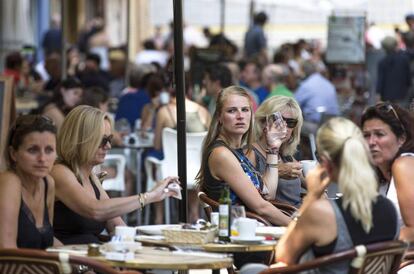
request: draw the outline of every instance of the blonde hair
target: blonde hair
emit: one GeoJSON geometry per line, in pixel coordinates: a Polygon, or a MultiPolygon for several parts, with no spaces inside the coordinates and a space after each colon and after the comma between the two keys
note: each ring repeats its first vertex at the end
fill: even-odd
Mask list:
{"type": "MultiPolygon", "coordinates": [[[[230,86],[220,91],[216,103],[216,109],[213,116],[208,132],[203,144],[202,153],[202,159],[200,169],[196,177],[197,186],[200,187],[204,180],[205,176],[204,171],[208,164],[208,158],[212,149],[212,145],[218,137],[220,133],[221,127],[219,124],[219,118],[223,110],[224,103],[230,95],[236,95],[244,97],[248,99],[250,110],[252,114],[249,124],[249,129],[242,137],[241,147],[246,146],[249,150],[253,142],[254,135],[253,134],[253,115],[251,99],[248,93],[244,88],[237,86],[230,86]]],[[[228,145],[230,144],[224,139],[223,141],[228,145]]]]}
{"type": "Polygon", "coordinates": [[[264,101],[259,107],[256,111],[255,116],[255,124],[254,129],[256,138],[259,139],[263,134],[263,130],[267,116],[275,112],[285,112],[290,111],[292,114],[294,119],[298,119],[298,122],[292,133],[290,139],[284,142],[281,147],[281,151],[282,155],[287,156],[291,156],[295,154],[298,146],[300,142],[300,138],[301,130],[303,123],[302,111],[301,111],[300,107],[294,98],[285,96],[272,96],[264,101]]]}
{"type": "Polygon", "coordinates": [[[58,134],[57,148],[58,162],[67,165],[74,173],[77,179],[81,181],[80,171],[80,167],[91,162],[95,155],[100,145],[103,134],[104,120],[106,120],[110,123],[112,128],[112,123],[107,114],[96,108],[90,106],[82,105],[74,108],[66,117],[58,134]]]}
{"type": "Polygon", "coordinates": [[[334,163],[338,170],[338,186],[339,190],[343,195],[342,207],[346,209],[350,207],[351,216],[360,221],[364,229],[367,233],[371,230],[373,221],[372,214],[372,206],[378,195],[376,175],[371,163],[370,154],[368,147],[359,128],[354,123],[347,119],[338,117],[331,119],[319,128],[316,139],[319,155],[324,156],[334,163]]]}

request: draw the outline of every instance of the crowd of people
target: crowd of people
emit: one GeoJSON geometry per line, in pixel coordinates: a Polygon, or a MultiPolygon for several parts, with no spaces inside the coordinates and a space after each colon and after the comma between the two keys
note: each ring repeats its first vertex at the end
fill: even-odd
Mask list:
{"type": "MultiPolygon", "coordinates": [[[[409,86],[403,100],[385,96],[384,90],[389,86],[389,55],[378,66],[378,104],[367,106],[360,116],[341,117],[341,105],[329,66],[323,62],[323,56],[318,45],[301,40],[284,44],[269,59],[263,27],[267,19],[266,13],[258,13],[246,35],[244,53],[235,54],[234,45],[219,35],[210,37],[210,50],[221,50],[226,53],[221,61],[208,66],[204,64],[190,68],[186,75],[186,98],[187,132],[207,132],[202,149],[201,167],[196,178],[198,190],[204,191],[211,199],[218,200],[223,187],[229,186],[232,204],[242,205],[274,225],[289,226],[277,246],[277,261],[287,265],[297,263],[303,254],[316,257],[344,250],[355,245],[400,238],[414,242],[414,186],[410,183],[414,175],[414,113],[408,107],[412,71],[408,71],[409,86]],[[299,160],[305,157],[300,145],[307,134],[316,134],[316,150],[319,164],[305,178],[299,160]],[[330,184],[336,185],[342,196],[334,200],[326,198],[325,191],[330,184]],[[292,217],[273,204],[273,200],[295,207],[297,211],[292,217]],[[327,115],[336,117],[325,122],[327,115]]],[[[162,129],[177,127],[177,105],[172,76],[172,55],[158,63],[160,55],[140,57],[138,64],[128,64],[123,48],[109,50],[106,65],[97,51],[108,43],[103,34],[103,22],[96,22],[81,38],[78,45],[68,49],[67,78],[61,81],[60,53],[46,47],[46,60],[36,69],[18,51],[8,55],[4,74],[13,76],[15,93],[31,93],[39,103],[39,108],[18,117],[10,128],[4,154],[8,169],[0,173],[0,215],[3,219],[0,228],[0,247],[18,247],[43,248],[65,244],[99,243],[102,231],[112,234],[116,225],[126,225],[121,217],[154,202],[156,210],[154,223],[162,223],[162,206],[156,204],[175,193],[165,190],[168,185],[180,179],[166,175],[151,191],[120,197],[110,197],[103,188],[94,167],[102,164],[112,145],[123,146],[122,136],[140,126],[141,132],[154,131],[154,147],[145,154],[163,159],[162,129]],[[117,107],[109,106],[110,100],[117,101],[117,107]],[[25,63],[33,67],[23,69],[25,63]]],[[[144,43],[149,50],[171,52],[171,40],[162,41],[158,38],[144,43]]],[[[199,207],[194,198],[191,202],[191,221],[198,219],[199,207]]],[[[334,265],[336,271],[347,272],[348,265],[334,265]]],[[[195,48],[187,48],[186,53],[195,52],[195,48]]],[[[408,48],[410,34],[405,42],[408,48]]]]}

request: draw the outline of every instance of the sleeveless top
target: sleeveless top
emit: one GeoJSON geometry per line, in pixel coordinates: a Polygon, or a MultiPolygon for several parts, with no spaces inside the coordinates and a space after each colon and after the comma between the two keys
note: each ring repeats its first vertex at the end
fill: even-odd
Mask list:
{"type": "MultiPolygon", "coordinates": [[[[96,221],[92,219],[86,218],[78,214],[67,207],[64,203],[60,201],[56,201],[54,211],[55,209],[54,228],[55,232],[55,236],[64,244],[81,244],[98,243],[100,242],[98,236],[105,228],[106,222],[102,222],[96,221]]],[[[90,181],[94,190],[96,199],[100,201],[100,194],[99,190],[91,178],[89,178],[90,181]]]]}
{"type": "MultiPolygon", "coordinates": [[[[230,150],[236,157],[240,163],[246,175],[250,178],[251,182],[262,196],[263,188],[263,182],[260,175],[245,155],[242,149],[233,149],[228,146],[221,140],[216,140],[212,145],[211,151],[215,148],[223,146],[230,150]]],[[[207,194],[207,196],[217,201],[219,200],[221,192],[224,187],[226,183],[224,181],[220,181],[214,178],[211,173],[208,163],[205,168],[205,180],[202,186],[202,190],[207,194]]],[[[238,204],[243,205],[245,204],[241,201],[233,190],[230,189],[230,197],[232,201],[232,204],[238,204]]]]}
{"type": "MultiPolygon", "coordinates": [[[[299,208],[302,202],[301,197],[301,182],[300,178],[290,179],[284,179],[279,176],[278,182],[278,186],[276,191],[276,195],[275,197],[277,201],[287,203],[298,208],[299,208]]],[[[256,161],[256,169],[262,174],[264,174],[266,169],[266,158],[261,154],[257,148],[253,147],[253,151],[255,155],[256,161]]],[[[283,162],[292,162],[293,158],[290,156],[281,156],[283,162]]]]}
{"type": "MultiPolygon", "coordinates": [[[[404,225],[404,222],[402,218],[398,201],[397,192],[396,190],[394,178],[392,176],[388,190],[387,194],[386,192],[386,197],[392,201],[394,205],[397,210],[398,215],[399,225],[402,226],[404,225]]],[[[399,157],[408,156],[414,157],[414,153],[402,153],[399,157]]]]}
{"type": "Polygon", "coordinates": [[[46,178],[44,178],[45,189],[44,200],[43,225],[41,228],[37,228],[35,219],[31,211],[22,198],[21,199],[21,204],[19,212],[18,221],[17,246],[19,248],[29,248],[44,249],[53,245],[53,229],[51,225],[49,220],[49,216],[47,204],[47,200],[48,184],[46,178]]]}
{"type": "MultiPolygon", "coordinates": [[[[199,109],[195,110],[197,111],[191,112],[186,112],[186,131],[187,133],[191,133],[202,132],[207,131],[207,127],[203,123],[199,114],[199,109]]],[[[173,129],[177,129],[177,122],[174,118],[173,114],[169,106],[167,106],[167,108],[170,118],[174,125],[173,129]]]]}
{"type": "MultiPolygon", "coordinates": [[[[380,194],[373,206],[373,226],[368,234],[364,231],[360,223],[353,218],[349,210],[343,210],[341,198],[335,200],[329,199],[330,204],[334,210],[337,229],[337,238],[330,244],[323,246],[313,246],[301,257],[300,262],[307,261],[317,257],[334,253],[350,249],[358,245],[390,240],[397,239],[399,234],[399,230],[396,211],[391,202],[380,194]]],[[[312,273],[319,273],[346,274],[349,270],[350,261],[346,261],[319,268],[318,271],[312,273]]]]}

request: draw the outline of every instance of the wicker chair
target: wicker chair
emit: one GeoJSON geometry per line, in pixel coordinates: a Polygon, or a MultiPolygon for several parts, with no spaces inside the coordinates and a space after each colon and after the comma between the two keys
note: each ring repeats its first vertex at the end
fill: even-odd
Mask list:
{"type": "MultiPolygon", "coordinates": [[[[350,274],[392,274],[397,273],[402,257],[408,246],[406,242],[397,241],[391,241],[381,242],[365,245],[360,245],[350,250],[345,251],[320,257],[310,261],[295,265],[284,267],[267,268],[258,274],[272,274],[293,273],[297,273],[301,271],[316,269],[325,266],[345,261],[351,261],[350,274]]],[[[249,273],[253,273],[253,271],[249,271],[249,273]]]]}
{"type": "Polygon", "coordinates": [[[66,253],[52,253],[41,250],[31,249],[20,249],[0,249],[0,274],[36,274],[40,273],[45,274],[64,274],[77,273],[71,270],[77,268],[81,265],[92,269],[96,272],[104,274],[141,274],[141,272],[135,271],[119,271],[104,263],[90,258],[70,255],[66,253]]]}
{"type": "MultiPolygon", "coordinates": [[[[403,259],[400,265],[399,270],[407,270],[406,268],[410,266],[410,269],[412,272],[411,268],[414,268],[414,266],[412,266],[414,263],[414,244],[412,243],[411,243],[408,249],[404,255],[403,259]]],[[[404,273],[406,273],[405,271],[404,273]]]]}

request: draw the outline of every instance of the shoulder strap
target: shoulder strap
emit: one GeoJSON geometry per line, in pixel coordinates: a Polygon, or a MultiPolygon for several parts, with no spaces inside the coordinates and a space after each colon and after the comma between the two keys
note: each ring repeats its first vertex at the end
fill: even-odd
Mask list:
{"type": "Polygon", "coordinates": [[[89,177],[90,183],[91,183],[96,196],[97,200],[100,200],[100,192],[97,186],[96,186],[94,181],[90,175],[89,177]]]}

